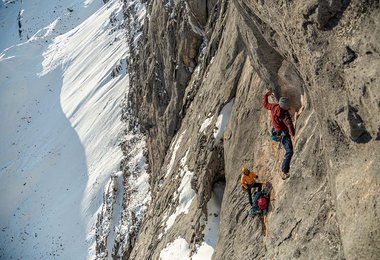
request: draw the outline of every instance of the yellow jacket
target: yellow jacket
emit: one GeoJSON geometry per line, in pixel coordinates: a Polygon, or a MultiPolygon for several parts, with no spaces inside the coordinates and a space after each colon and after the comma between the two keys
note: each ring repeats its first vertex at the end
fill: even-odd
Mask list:
{"type": "Polygon", "coordinates": [[[242,174],[241,180],[241,184],[244,189],[247,189],[249,185],[251,185],[256,181],[254,180],[258,177],[257,176],[254,172],[250,172],[248,175],[242,174]]]}

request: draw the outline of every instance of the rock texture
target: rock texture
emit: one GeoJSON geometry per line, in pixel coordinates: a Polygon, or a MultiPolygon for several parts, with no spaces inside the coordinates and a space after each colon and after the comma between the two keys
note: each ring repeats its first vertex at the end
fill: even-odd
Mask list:
{"type": "Polygon", "coordinates": [[[158,259],[161,251],[178,236],[185,238],[193,253],[204,238],[202,221],[207,215],[207,205],[214,183],[226,182],[221,210],[220,230],[213,259],[377,259],[380,255],[379,208],[380,104],[380,3],[374,0],[359,1],[311,0],[304,1],[264,0],[202,0],[174,1],[151,0],[147,2],[147,16],[139,48],[132,52],[130,63],[132,89],[129,94],[130,101],[148,139],[152,200],[132,250],[128,255],[128,259],[158,259]],[[268,112],[262,108],[262,97],[267,89],[272,89],[277,99],[282,95],[290,96],[292,105],[291,110],[296,126],[295,154],[291,166],[290,179],[282,181],[278,173],[284,151],[269,139],[270,120],[268,112]],[[247,217],[248,201],[239,184],[240,169],[244,164],[258,173],[261,180],[273,182],[272,211],[263,219],[247,217]],[[181,182],[181,170],[185,166],[195,174],[190,185],[197,192],[187,214],[180,214],[171,228],[165,232],[167,218],[175,212],[178,201],[175,193],[181,182]],[[233,102],[231,116],[221,142],[214,137],[215,125],[221,110],[229,102],[233,102]],[[207,127],[206,119],[211,120],[207,127]]]}

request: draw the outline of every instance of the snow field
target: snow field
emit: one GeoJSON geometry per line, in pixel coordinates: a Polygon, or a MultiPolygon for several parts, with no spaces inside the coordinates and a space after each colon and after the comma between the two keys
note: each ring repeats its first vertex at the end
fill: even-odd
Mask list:
{"type": "Polygon", "coordinates": [[[33,37],[44,35],[47,28],[53,29],[47,36],[53,37],[64,33],[76,27],[102,6],[102,2],[93,0],[85,1],[81,0],[35,1],[24,1],[18,0],[12,1],[0,0],[0,29],[4,37],[0,37],[0,52],[11,46],[24,43],[29,39],[33,37]],[[20,19],[20,25],[18,22],[20,19]]]}
{"type": "MultiPolygon", "coordinates": [[[[0,4],[0,28],[2,36],[0,42],[0,120],[1,124],[0,145],[0,226],[3,231],[0,243],[0,258],[41,259],[93,259],[95,255],[95,222],[102,207],[103,195],[112,174],[117,171],[123,155],[119,147],[123,125],[121,121],[121,106],[128,82],[126,58],[128,54],[126,34],[121,28],[123,22],[122,1],[112,0],[103,6],[103,1],[73,1],[63,0],[56,2],[46,1],[17,1],[13,4],[0,4]],[[22,37],[14,26],[19,10],[22,9],[22,37]],[[23,32],[28,32],[27,38],[23,32]]],[[[135,177],[134,182],[147,195],[147,176],[142,170],[140,175],[135,177]]],[[[143,141],[136,152],[135,164],[145,169],[145,161],[142,155],[143,141]]],[[[121,212],[121,196],[117,192],[114,213],[121,212]]],[[[149,197],[144,195],[144,201],[136,201],[135,206],[140,209],[149,197]]],[[[113,227],[119,220],[108,222],[113,227]]],[[[117,177],[119,187],[121,177],[117,177]]]]}

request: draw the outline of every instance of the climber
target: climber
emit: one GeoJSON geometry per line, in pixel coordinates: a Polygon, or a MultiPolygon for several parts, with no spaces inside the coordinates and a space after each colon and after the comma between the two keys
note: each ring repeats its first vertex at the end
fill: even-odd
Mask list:
{"type": "Polygon", "coordinates": [[[251,189],[257,187],[260,192],[262,188],[262,183],[259,183],[255,181],[258,177],[254,172],[250,172],[247,168],[243,166],[242,169],[241,184],[243,189],[247,190],[249,201],[249,202],[252,208],[253,204],[252,197],[252,193],[251,189]]]}
{"type": "Polygon", "coordinates": [[[268,198],[267,198],[264,196],[262,191],[257,191],[259,192],[255,192],[254,197],[253,205],[250,212],[250,215],[253,217],[258,214],[263,213],[261,214],[266,214],[268,210],[268,198]]]}
{"type": "Polygon", "coordinates": [[[289,171],[291,159],[293,155],[293,149],[292,140],[294,140],[295,130],[289,113],[290,103],[288,97],[281,97],[279,100],[279,104],[273,104],[268,102],[268,96],[272,95],[271,90],[264,95],[263,105],[266,109],[271,110],[271,116],[273,125],[272,134],[272,139],[279,138],[275,141],[280,141],[284,147],[286,152],[284,158],[281,168],[282,174],[282,179],[285,179],[289,177],[289,171]]]}
{"type": "Polygon", "coordinates": [[[267,182],[264,188],[260,191],[255,192],[254,196],[253,205],[249,214],[253,217],[257,215],[257,214],[261,214],[265,215],[268,211],[269,207],[270,195],[272,187],[272,184],[269,182],[267,182]]]}

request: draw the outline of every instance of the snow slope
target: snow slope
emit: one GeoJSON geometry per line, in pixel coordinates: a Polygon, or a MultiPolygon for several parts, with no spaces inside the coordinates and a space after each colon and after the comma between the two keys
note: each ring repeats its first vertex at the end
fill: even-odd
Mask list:
{"type": "Polygon", "coordinates": [[[220,215],[222,202],[225,186],[223,183],[215,183],[211,197],[207,205],[207,210],[208,214],[206,223],[204,231],[204,240],[201,244],[199,248],[197,248],[197,252],[192,256],[192,260],[196,260],[211,259],[215,249],[219,233],[220,215]]]}
{"type": "Polygon", "coordinates": [[[0,182],[0,225],[1,229],[0,259],[93,259],[95,254],[95,226],[97,214],[101,209],[104,192],[112,174],[119,171],[119,164],[123,156],[119,146],[122,128],[121,115],[121,105],[128,81],[126,60],[128,53],[126,34],[123,28],[122,2],[114,0],[104,5],[102,0],[64,0],[46,1],[12,1],[6,4],[3,0],[0,5],[0,32],[2,36],[0,42],[0,182]],[[17,21],[22,9],[22,32],[20,38],[17,21]]]}
{"type": "Polygon", "coordinates": [[[189,245],[186,240],[180,237],[176,238],[172,243],[170,243],[161,251],[160,256],[160,260],[175,260],[173,259],[180,260],[189,260],[190,258],[189,256],[191,251],[190,250],[189,245]]]}
{"type": "MultiPolygon", "coordinates": [[[[225,187],[225,184],[221,183],[215,183],[212,194],[210,199],[207,204],[207,210],[208,214],[203,223],[204,223],[205,227],[203,232],[203,236],[204,240],[200,245],[197,245],[194,255],[190,256],[191,252],[190,245],[184,238],[178,237],[172,242],[168,243],[165,247],[160,253],[160,260],[182,259],[201,260],[211,259],[215,249],[218,237],[219,231],[220,217],[221,205],[225,187]]],[[[159,235],[162,237],[162,234],[159,235]]]]}

